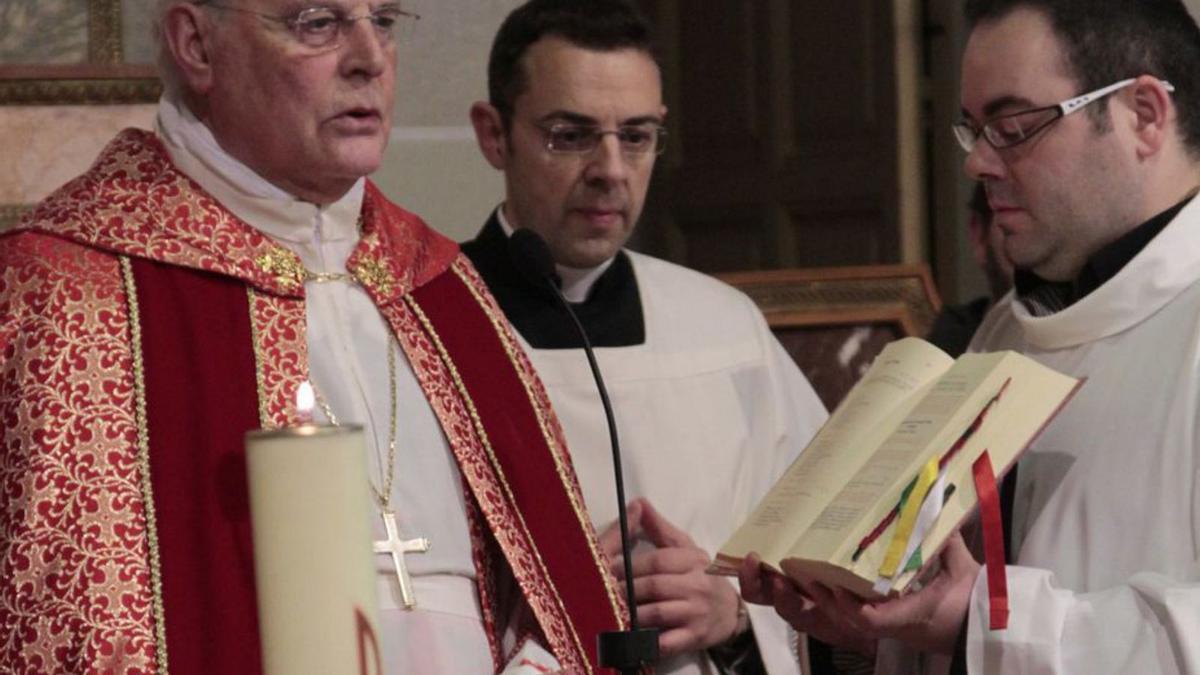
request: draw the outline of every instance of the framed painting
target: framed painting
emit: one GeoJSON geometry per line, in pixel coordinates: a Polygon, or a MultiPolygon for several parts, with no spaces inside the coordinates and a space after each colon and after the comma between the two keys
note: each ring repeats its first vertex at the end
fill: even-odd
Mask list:
{"type": "Polygon", "coordinates": [[[773,332],[807,377],[828,409],[832,410],[867,369],[874,358],[888,342],[907,336],[925,337],[941,309],[941,301],[927,265],[876,265],[872,266],[795,269],[728,273],[717,276],[749,295],[760,308],[773,332]]]}
{"type": "Polygon", "coordinates": [[[0,24],[6,28],[0,35],[0,105],[52,105],[146,103],[156,100],[162,90],[153,65],[156,49],[150,27],[153,0],[4,0],[0,5],[0,24]]]}
{"type": "Polygon", "coordinates": [[[0,163],[0,230],[12,226],[27,208],[88,167],[98,152],[118,130],[131,126],[149,128],[153,125],[154,105],[162,89],[153,64],[158,49],[151,31],[154,0],[0,0],[0,127],[0,135],[5,138],[5,161],[0,163]]]}

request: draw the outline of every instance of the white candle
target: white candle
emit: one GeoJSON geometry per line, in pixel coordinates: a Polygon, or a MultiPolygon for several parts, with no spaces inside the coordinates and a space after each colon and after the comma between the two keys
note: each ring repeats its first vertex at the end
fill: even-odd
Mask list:
{"type": "Polygon", "coordinates": [[[260,631],[265,675],[348,673],[379,673],[377,604],[370,524],[371,509],[363,434],[360,427],[305,424],[298,427],[248,433],[246,443],[260,631]]]}

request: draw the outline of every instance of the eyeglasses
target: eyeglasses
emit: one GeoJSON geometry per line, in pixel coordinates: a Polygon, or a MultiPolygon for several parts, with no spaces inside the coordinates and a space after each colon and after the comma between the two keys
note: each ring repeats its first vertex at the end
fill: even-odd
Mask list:
{"type": "Polygon", "coordinates": [[[614,130],[603,130],[598,125],[569,123],[558,123],[548,126],[536,125],[546,136],[546,147],[550,152],[560,154],[587,154],[593,152],[600,144],[604,136],[612,134],[617,137],[621,152],[635,157],[650,154],[662,154],[666,147],[667,131],[661,124],[653,123],[623,125],[614,130]]]}
{"type": "Polygon", "coordinates": [[[316,49],[333,48],[339,46],[344,35],[356,21],[366,19],[371,23],[381,41],[391,42],[401,27],[412,27],[421,17],[417,14],[405,11],[395,4],[385,5],[361,16],[348,16],[341,10],[322,6],[306,8],[291,16],[276,16],[229,5],[198,0],[196,5],[249,14],[286,25],[300,43],[307,47],[316,49]]]}
{"type": "MultiPolygon", "coordinates": [[[[997,117],[985,123],[978,130],[970,120],[962,120],[952,125],[955,136],[963,150],[970,153],[981,136],[995,149],[1009,148],[1026,141],[1058,120],[1080,110],[1088,105],[1135,83],[1137,78],[1130,78],[1064,101],[1058,104],[1026,110],[997,117]]],[[[1172,92],[1176,89],[1169,82],[1161,81],[1166,91],[1172,92]]]]}

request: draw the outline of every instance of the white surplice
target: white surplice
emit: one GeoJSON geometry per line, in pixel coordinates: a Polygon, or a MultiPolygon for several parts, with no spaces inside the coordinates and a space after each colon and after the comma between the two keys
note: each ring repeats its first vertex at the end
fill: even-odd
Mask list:
{"type": "MultiPolygon", "coordinates": [[[[814,390],[770,331],[757,307],[743,294],[707,276],[655,258],[629,251],[645,318],[645,340],[642,345],[595,349],[617,419],[627,499],[646,497],[670,520],[712,556],[809,441],[828,415],[814,390]]],[[[548,391],[564,431],[591,518],[600,531],[617,518],[612,459],[605,416],[582,349],[538,350],[523,343],[548,391]]],[[[750,616],[763,661],[772,675],[800,672],[794,650],[795,636],[772,608],[751,605],[750,616]]],[[[696,675],[716,672],[705,655],[691,654],[656,665],[656,672],[666,675],[696,675]]],[[[582,301],[599,274],[560,269],[567,297],[582,301]]]]}
{"type": "Polygon", "coordinates": [[[1070,307],[1051,316],[1034,317],[1010,294],[988,315],[972,343],[973,351],[1015,349],[1059,371],[1089,379],[1020,461],[1014,505],[1013,543],[1017,564],[1007,567],[1011,613],[1007,631],[988,631],[986,572],[979,574],[973,593],[968,641],[968,661],[972,673],[1200,673],[1200,341],[1200,200],[1195,199],[1112,279],[1070,307]]]}
{"type": "MultiPolygon", "coordinates": [[[[429,537],[432,547],[428,552],[406,556],[418,604],[416,610],[403,611],[394,566],[389,554],[375,557],[384,672],[393,675],[479,675],[495,671],[478,599],[461,475],[441,428],[407,360],[366,292],[352,281],[306,283],[307,338],[310,375],[340,423],[362,424],[368,441],[368,474],[376,487],[382,485],[387,469],[389,431],[391,416],[387,349],[396,350],[397,417],[395,471],[391,502],[402,538],[429,537]]],[[[365,180],[361,180],[339,201],[323,206],[301,201],[263,179],[222,149],[209,130],[182,105],[164,97],[159,106],[158,132],[175,164],[238,217],[296,253],[307,268],[315,272],[346,273],[345,262],[359,240],[358,226],[365,180]]],[[[518,656],[555,668],[554,657],[532,644],[518,656]]],[[[371,516],[374,539],[387,537],[381,517],[371,516]]]]}

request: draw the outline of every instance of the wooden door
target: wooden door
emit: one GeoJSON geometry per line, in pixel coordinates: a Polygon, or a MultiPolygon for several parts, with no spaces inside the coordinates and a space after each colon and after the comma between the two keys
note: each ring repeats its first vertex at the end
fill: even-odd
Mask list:
{"type": "Polygon", "coordinates": [[[670,135],[669,151],[661,159],[634,247],[709,272],[783,267],[913,262],[916,256],[903,253],[900,143],[904,129],[897,104],[896,10],[892,2],[868,0],[640,0],[656,27],[662,50],[670,135]]]}

